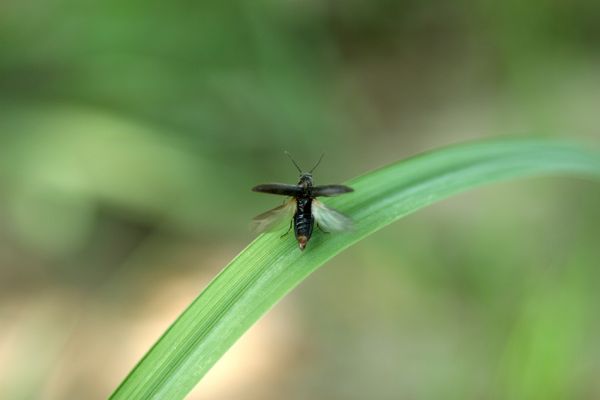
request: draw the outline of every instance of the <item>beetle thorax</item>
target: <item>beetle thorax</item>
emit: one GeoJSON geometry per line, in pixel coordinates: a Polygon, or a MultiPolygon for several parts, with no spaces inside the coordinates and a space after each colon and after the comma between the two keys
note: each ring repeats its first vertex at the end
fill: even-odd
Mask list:
{"type": "Polygon", "coordinates": [[[313,185],[312,175],[307,173],[302,173],[304,174],[300,175],[300,180],[298,184],[298,185],[303,187],[305,189],[312,187],[313,185]]]}

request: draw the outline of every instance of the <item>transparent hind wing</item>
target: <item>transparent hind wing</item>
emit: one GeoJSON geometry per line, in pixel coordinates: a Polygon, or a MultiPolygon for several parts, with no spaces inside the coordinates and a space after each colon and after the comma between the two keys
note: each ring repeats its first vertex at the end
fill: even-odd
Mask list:
{"type": "Polygon", "coordinates": [[[312,213],[320,228],[327,232],[339,232],[352,230],[354,226],[352,219],[334,209],[328,207],[318,200],[314,199],[312,202],[312,213]]]}
{"type": "Polygon", "coordinates": [[[283,227],[287,221],[288,225],[291,218],[292,218],[296,210],[296,202],[295,198],[290,198],[286,203],[270,210],[257,216],[253,219],[251,228],[253,232],[258,233],[277,230],[283,227]]]}

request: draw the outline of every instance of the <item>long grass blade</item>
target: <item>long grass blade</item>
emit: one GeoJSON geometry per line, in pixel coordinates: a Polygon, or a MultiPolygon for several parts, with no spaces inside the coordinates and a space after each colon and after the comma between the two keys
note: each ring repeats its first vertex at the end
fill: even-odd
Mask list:
{"type": "Polygon", "coordinates": [[[366,236],[410,213],[457,193],[489,183],[517,178],[540,176],[568,176],[600,178],[600,156],[598,152],[574,145],[540,140],[504,140],[465,144],[447,148],[402,161],[368,173],[345,183],[356,189],[353,193],[323,201],[353,218],[357,225],[350,234],[326,235],[316,232],[306,251],[300,253],[294,240],[280,240],[277,233],[262,234],[233,260],[180,316],[149,351],[112,395],[112,399],[182,399],[242,334],[287,293],[328,260],[366,236]]]}

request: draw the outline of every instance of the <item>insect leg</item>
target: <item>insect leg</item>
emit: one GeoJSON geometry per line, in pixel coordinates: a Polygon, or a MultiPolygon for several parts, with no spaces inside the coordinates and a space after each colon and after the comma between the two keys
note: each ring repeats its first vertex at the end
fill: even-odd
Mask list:
{"type": "Polygon", "coordinates": [[[288,235],[290,231],[292,228],[292,224],[293,220],[290,220],[290,224],[288,230],[284,234],[279,237],[282,238],[283,238],[288,235]]]}
{"type": "Polygon", "coordinates": [[[322,232],[327,234],[331,233],[331,232],[324,230],[317,222],[317,226],[322,232]]]}

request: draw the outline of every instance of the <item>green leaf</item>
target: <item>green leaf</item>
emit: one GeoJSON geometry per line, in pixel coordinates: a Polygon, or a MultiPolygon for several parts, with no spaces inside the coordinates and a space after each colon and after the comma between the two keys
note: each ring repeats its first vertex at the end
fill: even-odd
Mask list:
{"type": "Polygon", "coordinates": [[[600,153],[575,145],[539,140],[519,140],[515,139],[464,144],[421,155],[371,172],[347,182],[355,189],[354,193],[326,200],[328,204],[351,216],[356,221],[356,229],[350,233],[325,235],[317,231],[303,253],[291,236],[281,241],[277,232],[261,235],[245,249],[222,271],[161,337],[112,395],[112,399],[182,399],[241,335],[278,301],[311,273],[341,251],[370,234],[414,211],[452,195],[488,183],[522,177],[550,175],[570,175],[600,178],[600,153]]]}

